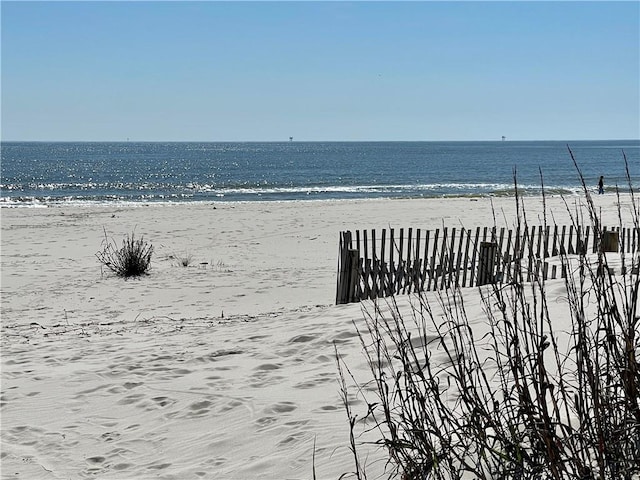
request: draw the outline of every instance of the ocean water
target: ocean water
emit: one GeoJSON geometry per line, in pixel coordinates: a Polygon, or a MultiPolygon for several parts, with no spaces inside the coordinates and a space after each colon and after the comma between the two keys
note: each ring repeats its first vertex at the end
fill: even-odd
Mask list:
{"type": "Polygon", "coordinates": [[[220,143],[181,142],[171,143],[145,142],[1,142],[0,206],[48,206],[62,204],[93,204],[120,202],[159,202],[301,200],[507,195],[514,195],[514,171],[520,194],[539,194],[543,183],[547,194],[575,195],[581,191],[581,181],[568,150],[572,150],[587,186],[595,191],[599,176],[604,174],[606,191],[613,192],[617,184],[623,192],[628,189],[623,151],[626,156],[632,187],[640,189],[640,140],[620,141],[450,142],[272,142],[220,143]]]}

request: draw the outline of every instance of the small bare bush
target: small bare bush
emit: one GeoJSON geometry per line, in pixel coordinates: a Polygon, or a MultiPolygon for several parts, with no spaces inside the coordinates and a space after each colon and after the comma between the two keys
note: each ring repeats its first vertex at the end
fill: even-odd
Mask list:
{"type": "Polygon", "coordinates": [[[176,266],[183,267],[188,267],[193,264],[194,256],[190,252],[186,252],[182,255],[171,254],[168,259],[174,260],[176,266]]]}
{"type": "Polygon", "coordinates": [[[193,263],[194,257],[189,253],[185,253],[184,255],[179,258],[179,265],[183,267],[187,267],[191,265],[193,263]]]}
{"type": "Polygon", "coordinates": [[[135,231],[125,237],[122,242],[122,247],[118,247],[116,241],[108,237],[105,229],[102,245],[102,250],[96,253],[96,256],[102,265],[106,266],[117,275],[123,277],[130,277],[139,276],[147,273],[150,267],[151,258],[154,249],[152,245],[144,241],[142,237],[139,239],[135,239],[135,231]]]}

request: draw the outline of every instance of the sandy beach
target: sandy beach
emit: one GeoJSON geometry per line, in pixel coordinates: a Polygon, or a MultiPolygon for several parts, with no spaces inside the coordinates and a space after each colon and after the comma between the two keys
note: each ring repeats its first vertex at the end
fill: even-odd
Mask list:
{"type": "MultiPolygon", "coordinates": [[[[362,321],[361,304],[334,305],[339,231],[368,228],[409,227],[432,229],[442,226],[513,226],[516,208],[514,198],[456,198],[448,199],[229,203],[1,209],[1,295],[2,340],[1,455],[2,478],[198,479],[307,479],[313,477],[335,479],[353,469],[348,444],[348,423],[341,404],[334,350],[335,344],[357,379],[369,380],[368,369],[353,323],[362,321]],[[149,276],[124,281],[102,267],[95,256],[106,234],[118,241],[133,230],[155,247],[149,276]]],[[[605,223],[618,225],[617,196],[605,195],[593,197],[605,223]]],[[[546,198],[548,222],[568,223],[567,205],[560,197],[546,198]]],[[[383,473],[386,459],[382,450],[368,445],[371,479],[383,473]]],[[[542,198],[524,198],[529,224],[542,223],[542,198]]],[[[465,290],[474,323],[484,321],[476,288],[465,290]]],[[[622,218],[629,218],[630,198],[622,196],[622,218]]],[[[566,201],[573,210],[585,200],[570,196],[566,201]]],[[[553,292],[563,290],[561,279],[550,282],[553,292]]]]}

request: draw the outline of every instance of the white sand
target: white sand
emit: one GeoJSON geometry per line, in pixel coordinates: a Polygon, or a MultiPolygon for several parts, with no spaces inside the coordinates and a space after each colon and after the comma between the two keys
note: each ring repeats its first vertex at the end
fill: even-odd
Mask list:
{"type": "MultiPolygon", "coordinates": [[[[333,347],[335,341],[356,377],[368,380],[367,367],[352,321],[361,321],[361,305],[334,306],[339,232],[344,229],[399,227],[423,228],[493,226],[495,210],[497,225],[514,225],[514,199],[374,200],[368,201],[198,204],[165,206],[64,207],[43,209],[2,209],[1,214],[2,345],[1,452],[2,478],[99,478],[142,479],[150,478],[283,479],[312,478],[313,441],[317,478],[336,478],[352,469],[346,416],[341,407],[333,347]],[[156,247],[150,274],[142,279],[125,281],[102,269],[95,256],[103,239],[103,228],[118,241],[133,229],[156,247]],[[191,254],[193,263],[185,269],[176,260],[191,254]]],[[[605,221],[617,225],[616,196],[594,197],[605,221]]],[[[546,200],[558,223],[566,223],[567,209],[558,197],[546,200]]],[[[528,221],[537,225],[542,199],[526,198],[528,221]]],[[[482,322],[482,311],[475,289],[468,289],[470,316],[482,322]]],[[[384,452],[370,448],[371,472],[382,472],[384,452]]],[[[629,200],[624,198],[623,213],[627,216],[629,200]]],[[[551,287],[563,288],[559,280],[551,287]]]]}

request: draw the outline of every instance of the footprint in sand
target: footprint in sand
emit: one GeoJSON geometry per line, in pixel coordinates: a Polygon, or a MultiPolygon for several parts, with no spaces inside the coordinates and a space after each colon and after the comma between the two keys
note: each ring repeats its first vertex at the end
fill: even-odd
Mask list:
{"type": "Polygon", "coordinates": [[[199,410],[208,409],[211,405],[213,403],[207,400],[203,400],[203,401],[193,403],[188,407],[192,410],[196,410],[195,411],[199,410]]]}
{"type": "Polygon", "coordinates": [[[230,399],[226,404],[222,406],[219,410],[222,413],[227,412],[241,406],[246,404],[245,402],[235,399],[230,399]]]}
{"type": "Polygon", "coordinates": [[[181,368],[178,368],[171,370],[171,374],[172,373],[171,377],[175,378],[187,375],[191,373],[192,371],[188,369],[181,368]]]}
{"type": "Polygon", "coordinates": [[[139,386],[143,385],[143,382],[127,382],[123,384],[123,387],[128,390],[135,388],[139,386]]]}
{"type": "Polygon", "coordinates": [[[339,409],[339,407],[335,405],[325,405],[321,407],[318,409],[322,412],[326,412],[328,411],[330,412],[335,411],[339,409]]]}
{"type": "Polygon", "coordinates": [[[353,338],[358,336],[358,333],[356,331],[352,331],[348,330],[350,331],[344,331],[340,333],[333,338],[333,342],[337,344],[341,344],[346,343],[352,340],[353,338]]]}
{"type": "Polygon", "coordinates": [[[96,456],[92,457],[89,457],[85,459],[89,465],[83,473],[87,476],[95,476],[105,469],[110,468],[110,465],[106,464],[105,463],[106,458],[101,456],[96,456]]]}
{"type": "Polygon", "coordinates": [[[186,416],[189,418],[199,417],[204,416],[210,413],[213,403],[212,401],[207,400],[203,400],[190,404],[188,408],[189,410],[186,416]]]}
{"type": "Polygon", "coordinates": [[[324,383],[331,382],[335,381],[336,377],[334,373],[322,373],[317,375],[312,379],[306,381],[300,382],[294,385],[294,388],[299,389],[306,389],[313,388],[324,383]]]}
{"type": "Polygon", "coordinates": [[[122,405],[128,405],[136,403],[145,397],[145,395],[143,394],[133,394],[125,397],[117,402],[117,404],[122,405]]]}
{"type": "Polygon", "coordinates": [[[284,447],[290,444],[294,444],[298,442],[306,436],[307,434],[303,432],[297,432],[299,433],[294,433],[288,436],[282,440],[278,442],[278,447],[284,447]]]}
{"type": "Polygon", "coordinates": [[[107,432],[103,434],[102,433],[101,437],[104,441],[109,442],[116,440],[121,437],[120,433],[116,432],[107,432]]]}
{"type": "Polygon", "coordinates": [[[277,421],[276,417],[270,416],[266,416],[264,417],[258,418],[255,422],[259,429],[263,429],[271,425],[277,421]]]}
{"type": "Polygon", "coordinates": [[[266,408],[265,408],[264,412],[268,414],[277,414],[288,413],[293,411],[297,409],[297,405],[293,402],[283,401],[285,402],[280,402],[272,405],[266,408]]]}
{"type": "Polygon", "coordinates": [[[160,396],[158,397],[154,397],[150,400],[154,401],[157,406],[163,407],[176,403],[176,401],[168,397],[160,396]]]}
{"type": "Polygon", "coordinates": [[[267,364],[262,364],[254,368],[254,372],[251,376],[251,380],[249,386],[253,388],[260,388],[271,385],[276,384],[284,379],[284,377],[280,375],[273,375],[272,372],[281,369],[282,365],[274,363],[265,363],[267,364]]]}
{"type": "Polygon", "coordinates": [[[314,340],[318,337],[315,335],[309,335],[303,334],[294,337],[289,340],[289,343],[300,343],[309,342],[314,340]]]}
{"type": "Polygon", "coordinates": [[[87,462],[91,464],[100,464],[104,462],[105,461],[105,457],[100,456],[96,456],[94,457],[90,457],[86,459],[87,462]]]}
{"type": "Polygon", "coordinates": [[[282,367],[281,366],[280,364],[262,364],[255,368],[255,370],[259,371],[263,371],[276,370],[282,367]]]}

